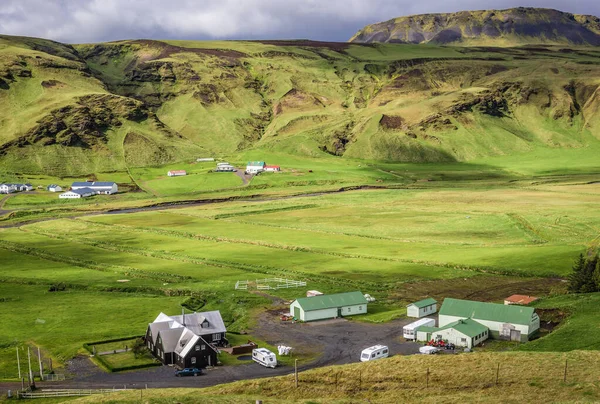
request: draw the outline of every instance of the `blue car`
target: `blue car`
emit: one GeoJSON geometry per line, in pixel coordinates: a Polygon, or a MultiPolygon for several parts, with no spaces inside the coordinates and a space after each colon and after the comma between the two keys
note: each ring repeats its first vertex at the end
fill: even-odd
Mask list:
{"type": "Polygon", "coordinates": [[[177,370],[175,372],[175,376],[179,377],[184,376],[197,376],[202,374],[202,370],[197,368],[183,368],[185,369],[177,370]]]}

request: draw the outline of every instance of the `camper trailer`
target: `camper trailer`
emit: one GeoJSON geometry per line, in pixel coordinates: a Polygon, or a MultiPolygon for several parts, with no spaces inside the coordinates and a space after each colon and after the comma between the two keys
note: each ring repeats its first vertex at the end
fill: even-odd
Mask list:
{"type": "Polygon", "coordinates": [[[435,319],[429,318],[423,318],[418,320],[403,327],[403,337],[408,340],[417,340],[417,328],[424,326],[425,327],[435,327],[435,319]]]}
{"type": "Polygon", "coordinates": [[[377,345],[364,349],[361,353],[360,360],[363,362],[388,357],[389,355],[389,350],[387,346],[381,345],[377,345]]]}
{"type": "Polygon", "coordinates": [[[264,348],[257,348],[252,350],[252,360],[266,367],[274,368],[277,366],[277,362],[276,355],[272,352],[264,348]]]}

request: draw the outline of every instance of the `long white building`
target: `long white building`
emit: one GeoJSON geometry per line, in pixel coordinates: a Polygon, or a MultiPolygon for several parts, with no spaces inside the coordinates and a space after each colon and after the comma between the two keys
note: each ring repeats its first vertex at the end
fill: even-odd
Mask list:
{"type": "Polygon", "coordinates": [[[113,194],[118,192],[118,187],[116,183],[112,182],[74,182],[70,188],[74,191],[80,189],[87,188],[91,190],[96,194],[113,194]]]}

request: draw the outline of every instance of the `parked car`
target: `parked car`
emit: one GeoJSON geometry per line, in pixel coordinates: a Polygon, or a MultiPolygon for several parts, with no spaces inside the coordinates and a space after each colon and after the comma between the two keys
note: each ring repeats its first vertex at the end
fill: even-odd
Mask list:
{"type": "Polygon", "coordinates": [[[419,348],[419,352],[422,354],[435,354],[439,352],[440,351],[439,348],[432,346],[423,346],[419,348]]]}
{"type": "Polygon", "coordinates": [[[186,376],[197,376],[202,374],[202,370],[197,368],[183,368],[185,369],[177,370],[175,372],[175,376],[179,377],[186,376]]]}

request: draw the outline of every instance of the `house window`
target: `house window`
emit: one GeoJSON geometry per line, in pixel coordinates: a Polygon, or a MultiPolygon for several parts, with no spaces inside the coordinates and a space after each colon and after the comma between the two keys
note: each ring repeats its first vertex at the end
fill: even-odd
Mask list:
{"type": "Polygon", "coordinates": [[[213,341],[217,341],[221,340],[221,334],[219,333],[217,333],[213,335],[213,341]]]}
{"type": "Polygon", "coordinates": [[[350,307],[346,308],[349,309],[346,311],[351,312],[351,308],[350,307]]]}
{"type": "Polygon", "coordinates": [[[201,346],[201,350],[205,350],[206,349],[206,345],[202,344],[201,346]]]}
{"type": "Polygon", "coordinates": [[[196,364],[196,359],[197,358],[193,357],[191,359],[191,364],[196,364]]]}
{"type": "Polygon", "coordinates": [[[199,351],[200,350],[200,346],[198,345],[195,346],[195,351],[199,351]]]}
{"type": "Polygon", "coordinates": [[[157,342],[158,343],[160,344],[161,342],[161,338],[159,335],[157,342]]]}
{"type": "Polygon", "coordinates": [[[467,342],[466,338],[461,338],[461,342],[464,343],[466,343],[467,342]]]}
{"type": "Polygon", "coordinates": [[[360,306],[358,308],[360,312],[362,310],[362,306],[360,306]]]}

